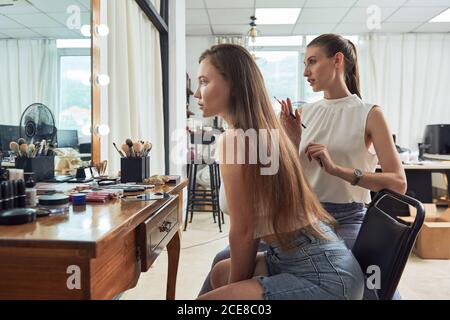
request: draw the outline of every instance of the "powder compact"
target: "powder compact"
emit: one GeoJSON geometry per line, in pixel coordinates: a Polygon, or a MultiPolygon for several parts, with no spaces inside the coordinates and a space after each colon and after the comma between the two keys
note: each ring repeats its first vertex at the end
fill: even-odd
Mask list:
{"type": "Polygon", "coordinates": [[[40,216],[51,215],[64,214],[69,212],[69,197],[65,195],[59,194],[49,195],[40,196],[38,202],[38,206],[39,210],[38,215],[40,216]]]}

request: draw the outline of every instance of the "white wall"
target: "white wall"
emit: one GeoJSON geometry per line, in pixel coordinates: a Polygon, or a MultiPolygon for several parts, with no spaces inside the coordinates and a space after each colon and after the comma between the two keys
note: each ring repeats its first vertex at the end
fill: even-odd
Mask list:
{"type": "MultiPolygon", "coordinates": [[[[200,56],[205,50],[210,48],[214,44],[215,40],[213,36],[186,36],[186,71],[189,75],[191,79],[191,89],[195,92],[198,83],[197,78],[198,61],[200,56]]],[[[214,119],[203,119],[201,110],[198,107],[197,100],[192,96],[190,100],[190,105],[189,110],[195,113],[195,116],[191,117],[193,118],[202,120],[205,125],[212,125],[214,119]]]]}

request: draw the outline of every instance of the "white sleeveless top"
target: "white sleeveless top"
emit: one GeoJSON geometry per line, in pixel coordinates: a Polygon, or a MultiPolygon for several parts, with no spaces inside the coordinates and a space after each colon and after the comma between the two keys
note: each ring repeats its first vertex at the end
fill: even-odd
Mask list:
{"type": "Polygon", "coordinates": [[[342,179],[328,174],[314,159],[311,163],[304,152],[309,143],[317,143],[327,146],[331,159],[338,165],[348,168],[359,169],[365,172],[375,172],[378,160],[372,145],[368,152],[365,142],[365,133],[367,118],[370,110],[375,106],[363,103],[356,94],[345,98],[331,100],[323,99],[317,102],[303,106],[302,121],[308,129],[303,129],[300,147],[300,156],[305,175],[315,193],[321,202],[342,203],[369,203],[371,199],[369,190],[358,186],[354,186],[342,179]]]}

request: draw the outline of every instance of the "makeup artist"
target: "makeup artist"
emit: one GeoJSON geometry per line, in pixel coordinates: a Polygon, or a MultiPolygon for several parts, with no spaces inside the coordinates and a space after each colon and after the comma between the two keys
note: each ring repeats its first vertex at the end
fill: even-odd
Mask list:
{"type": "Polygon", "coordinates": [[[362,224],[366,210],[365,205],[371,202],[370,191],[379,191],[386,188],[402,194],[406,193],[406,177],[389,128],[381,108],[375,105],[366,103],[361,100],[359,81],[359,70],[356,46],[350,41],[337,34],[325,34],[316,38],[308,45],[305,55],[305,68],[304,73],[314,92],[324,92],[324,99],[314,103],[307,104],[300,110],[295,111],[296,120],[292,115],[291,100],[282,101],[282,111],[281,120],[295,146],[299,148],[301,162],[309,182],[325,209],[339,222],[338,234],[344,239],[348,247],[352,248],[362,224]],[[381,165],[382,173],[375,173],[377,162],[381,165]],[[308,129],[302,129],[301,122],[305,124],[308,129]]]}

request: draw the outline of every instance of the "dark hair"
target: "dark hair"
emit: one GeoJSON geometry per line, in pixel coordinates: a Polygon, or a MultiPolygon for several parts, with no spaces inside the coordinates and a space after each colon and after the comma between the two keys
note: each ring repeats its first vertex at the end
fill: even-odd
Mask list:
{"type": "Polygon", "coordinates": [[[311,41],[308,45],[308,47],[314,46],[318,46],[324,49],[328,58],[333,57],[336,53],[340,52],[344,55],[345,59],[345,81],[348,88],[351,93],[358,95],[361,99],[359,74],[358,57],[356,46],[349,40],[346,39],[340,35],[334,34],[324,34],[311,41]]]}

